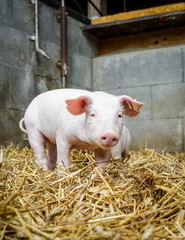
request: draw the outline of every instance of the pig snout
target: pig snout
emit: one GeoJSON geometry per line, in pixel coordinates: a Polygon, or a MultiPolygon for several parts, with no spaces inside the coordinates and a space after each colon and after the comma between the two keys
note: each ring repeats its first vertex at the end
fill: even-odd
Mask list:
{"type": "Polygon", "coordinates": [[[100,142],[102,146],[107,147],[113,147],[117,144],[119,140],[117,136],[113,133],[109,132],[105,133],[100,137],[100,142]]]}

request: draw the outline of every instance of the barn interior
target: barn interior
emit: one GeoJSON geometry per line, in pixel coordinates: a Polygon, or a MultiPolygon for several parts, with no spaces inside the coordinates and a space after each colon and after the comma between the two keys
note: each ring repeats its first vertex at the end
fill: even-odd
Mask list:
{"type": "Polygon", "coordinates": [[[161,0],[153,1],[119,0],[115,1],[107,0],[70,0],[66,1],[54,0],[0,0],[0,116],[0,190],[0,239],[184,239],[185,235],[184,207],[185,131],[185,1],[161,0]],[[116,95],[127,95],[144,103],[140,114],[135,118],[125,117],[125,124],[130,131],[132,140],[130,154],[126,160],[111,160],[103,175],[96,167],[93,153],[74,150],[71,154],[72,170],[66,169],[60,177],[56,170],[52,173],[34,165],[35,157],[29,146],[27,135],[20,131],[19,122],[32,99],[42,92],[62,88],[73,88],[105,92],[116,95]]]}

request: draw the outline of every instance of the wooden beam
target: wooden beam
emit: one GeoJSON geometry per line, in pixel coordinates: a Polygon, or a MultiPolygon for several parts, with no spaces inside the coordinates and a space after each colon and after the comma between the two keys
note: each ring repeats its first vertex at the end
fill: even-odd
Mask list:
{"type": "Polygon", "coordinates": [[[152,31],[161,29],[174,27],[179,26],[184,26],[185,24],[185,10],[178,10],[180,11],[176,11],[158,14],[146,16],[130,19],[122,20],[118,21],[99,24],[93,25],[88,25],[82,28],[83,31],[89,33],[94,36],[98,38],[116,37],[117,36],[126,35],[134,33],[152,31]]]}

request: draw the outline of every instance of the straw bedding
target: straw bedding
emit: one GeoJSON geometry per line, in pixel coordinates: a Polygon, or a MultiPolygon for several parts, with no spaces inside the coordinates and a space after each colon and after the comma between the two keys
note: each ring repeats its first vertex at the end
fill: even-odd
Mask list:
{"type": "Polygon", "coordinates": [[[158,153],[151,149],[144,149],[138,152],[131,152],[130,157],[123,161],[119,160],[111,160],[102,175],[98,170],[95,165],[93,153],[82,151],[73,150],[71,154],[72,166],[70,171],[62,171],[58,175],[58,168],[53,172],[46,171],[40,168],[35,165],[35,159],[33,151],[27,148],[21,149],[10,144],[10,146],[1,148],[0,161],[0,235],[0,239],[75,239],[111,239],[115,240],[122,239],[126,240],[145,239],[185,239],[185,158],[184,154],[172,155],[163,153],[158,153]]]}

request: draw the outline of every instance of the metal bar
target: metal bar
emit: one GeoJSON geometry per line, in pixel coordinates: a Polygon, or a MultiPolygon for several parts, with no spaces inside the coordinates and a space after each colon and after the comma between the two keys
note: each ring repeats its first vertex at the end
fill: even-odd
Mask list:
{"type": "Polygon", "coordinates": [[[84,11],[83,10],[76,0],[73,0],[73,1],[80,12],[81,14],[85,15],[84,11]]]}
{"type": "Polygon", "coordinates": [[[128,11],[127,10],[126,4],[126,0],[124,0],[124,12],[128,11]]]}
{"type": "Polygon", "coordinates": [[[62,88],[66,88],[66,76],[62,76],[62,88]]]}
{"type": "Polygon", "coordinates": [[[63,84],[63,88],[67,87],[66,86],[66,79],[68,67],[67,64],[67,18],[66,13],[67,13],[65,4],[64,0],[61,1],[60,18],[60,23],[61,41],[61,73],[63,84]]]}
{"type": "Polygon", "coordinates": [[[88,23],[88,25],[91,24],[91,20],[84,15],[83,15],[76,11],[72,9],[67,7],[67,11],[68,15],[69,16],[87,25],[88,23]]]}
{"type": "Polygon", "coordinates": [[[48,59],[50,59],[50,57],[41,49],[40,49],[39,45],[39,41],[38,26],[38,0],[35,0],[35,45],[36,51],[43,55],[44,56],[48,59]]]}

